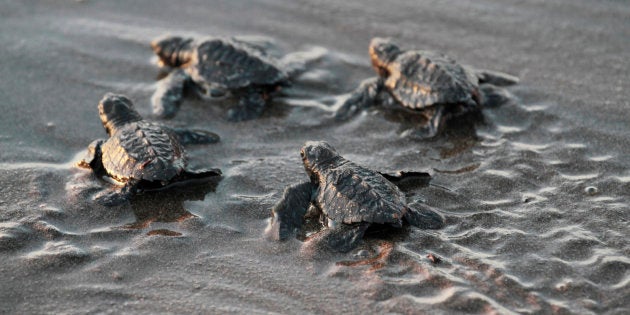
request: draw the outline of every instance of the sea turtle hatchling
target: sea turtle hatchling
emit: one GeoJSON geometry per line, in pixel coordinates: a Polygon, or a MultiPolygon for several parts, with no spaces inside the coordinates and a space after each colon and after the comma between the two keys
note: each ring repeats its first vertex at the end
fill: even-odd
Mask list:
{"type": "Polygon", "coordinates": [[[198,40],[176,36],[165,36],[152,41],[151,45],[161,64],[172,68],[172,72],[158,83],[158,88],[152,97],[153,114],[161,118],[172,118],[179,109],[185,85],[191,83],[202,96],[213,97],[220,97],[230,93],[238,99],[238,103],[228,110],[228,117],[229,121],[241,121],[256,118],[262,114],[272,92],[289,85],[289,72],[293,70],[288,63],[283,60],[277,60],[268,54],[263,48],[249,42],[235,38],[210,38],[198,40]]]}
{"type": "Polygon", "coordinates": [[[417,227],[429,229],[439,229],[445,224],[442,216],[424,204],[407,204],[406,196],[398,186],[403,182],[406,176],[417,176],[428,177],[427,173],[403,173],[399,176],[395,176],[379,173],[358,165],[340,156],[331,145],[325,142],[306,142],[301,151],[302,161],[311,181],[287,187],[280,201],[272,208],[272,218],[267,233],[272,239],[283,240],[294,234],[302,225],[311,204],[321,212],[328,229],[321,232],[319,240],[332,249],[342,252],[348,252],[357,246],[370,224],[384,224],[401,227],[403,220],[417,227]]]}
{"type": "Polygon", "coordinates": [[[213,133],[205,131],[171,128],[158,123],[145,121],[133,107],[132,101],[125,96],[107,93],[98,104],[99,115],[109,138],[94,141],[89,145],[86,157],[79,162],[78,166],[92,169],[99,176],[105,175],[109,179],[122,187],[100,195],[96,198],[99,203],[110,206],[116,205],[128,200],[131,195],[143,190],[150,190],[162,188],[173,182],[197,179],[202,179],[222,175],[219,169],[206,169],[194,170],[187,168],[187,160],[182,144],[194,144],[211,143],[219,141],[219,137],[213,133]]]}
{"type": "Polygon", "coordinates": [[[427,138],[436,135],[444,121],[453,116],[477,110],[482,106],[495,106],[507,101],[510,97],[506,90],[497,87],[517,84],[519,79],[508,74],[492,71],[475,69],[456,63],[454,59],[440,53],[418,50],[404,51],[389,39],[383,38],[375,38],[370,41],[369,51],[373,67],[378,74],[376,78],[365,80],[337,110],[336,117],[340,119],[346,119],[359,110],[378,102],[388,105],[398,105],[422,114],[428,121],[422,132],[427,138]]]}

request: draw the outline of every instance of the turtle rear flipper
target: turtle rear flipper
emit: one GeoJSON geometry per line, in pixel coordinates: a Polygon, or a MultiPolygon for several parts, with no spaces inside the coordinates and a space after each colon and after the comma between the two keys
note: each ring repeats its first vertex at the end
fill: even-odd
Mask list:
{"type": "Polygon", "coordinates": [[[304,217],[311,202],[313,192],[315,188],[311,181],[299,184],[290,186],[286,188],[280,201],[272,208],[272,216],[270,224],[266,231],[267,236],[273,240],[285,240],[294,235],[296,230],[300,229],[303,224],[304,217]]]}
{"type": "Polygon", "coordinates": [[[405,214],[405,220],[410,224],[417,227],[424,229],[439,229],[445,226],[444,218],[429,206],[423,204],[419,204],[410,204],[407,206],[408,210],[405,214]]]}
{"type": "Polygon", "coordinates": [[[204,82],[200,83],[196,82],[190,85],[191,90],[201,99],[208,100],[216,100],[221,99],[227,96],[230,92],[226,86],[222,84],[211,82],[204,82]]]}
{"type": "Polygon", "coordinates": [[[181,69],[177,69],[160,81],[158,83],[158,87],[151,99],[153,111],[153,113],[156,117],[163,118],[173,118],[179,109],[183,96],[185,85],[190,81],[190,77],[181,69]]]}
{"type": "Polygon", "coordinates": [[[172,129],[178,137],[181,144],[205,144],[216,143],[220,141],[220,137],[215,133],[203,130],[196,129],[192,130],[183,128],[174,128],[172,129]]]}
{"type": "Polygon", "coordinates": [[[380,172],[378,173],[381,175],[404,191],[407,190],[418,187],[424,187],[428,186],[431,180],[431,176],[429,173],[412,171],[408,172],[401,171],[394,175],[380,172]]]}
{"type": "Polygon", "coordinates": [[[241,45],[245,46],[253,51],[254,51],[260,55],[264,56],[268,56],[267,50],[273,49],[277,49],[276,45],[274,44],[272,40],[265,38],[261,37],[241,36],[230,37],[230,40],[241,45]]]}
{"type": "Polygon", "coordinates": [[[519,83],[519,78],[505,73],[489,70],[485,70],[475,69],[474,71],[478,79],[480,84],[489,83],[498,86],[506,86],[513,85],[519,83]]]}
{"type": "Polygon", "coordinates": [[[242,93],[238,93],[239,98],[239,102],[228,110],[228,120],[234,122],[244,121],[257,118],[261,116],[267,104],[267,102],[262,91],[255,89],[248,89],[242,93]]]}
{"type": "Polygon", "coordinates": [[[314,63],[319,61],[326,56],[328,52],[327,49],[320,47],[311,47],[310,50],[304,51],[295,52],[287,54],[280,59],[279,62],[281,64],[281,68],[286,72],[288,77],[295,77],[305,72],[310,64],[314,63]]]}
{"type": "Polygon", "coordinates": [[[482,95],[482,106],[488,108],[497,107],[511,102],[515,98],[509,91],[504,88],[499,87],[491,84],[482,84],[479,88],[482,95]]]}
{"type": "Polygon", "coordinates": [[[338,120],[347,120],[363,109],[373,105],[381,89],[382,85],[380,78],[372,78],[363,81],[355,91],[353,91],[349,98],[336,110],[335,117],[338,120]]]}
{"type": "Polygon", "coordinates": [[[337,227],[325,230],[319,233],[316,237],[316,241],[325,245],[329,248],[344,253],[349,252],[358,246],[370,224],[370,223],[362,222],[364,223],[352,224],[339,224],[337,227]]]}
{"type": "Polygon", "coordinates": [[[203,168],[205,169],[185,169],[179,177],[179,180],[183,181],[190,180],[200,179],[204,179],[217,176],[221,176],[222,172],[218,169],[207,169],[203,168]]]}
{"type": "Polygon", "coordinates": [[[136,192],[136,182],[129,182],[122,187],[122,188],[118,190],[108,191],[101,193],[97,194],[94,198],[96,202],[104,206],[111,207],[120,205],[130,200],[131,196],[136,192]]]}

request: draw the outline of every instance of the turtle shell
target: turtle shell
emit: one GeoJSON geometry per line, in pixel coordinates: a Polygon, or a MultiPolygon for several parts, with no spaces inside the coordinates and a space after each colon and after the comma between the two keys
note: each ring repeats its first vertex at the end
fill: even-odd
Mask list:
{"type": "Polygon", "coordinates": [[[286,81],[288,77],[286,73],[276,67],[270,57],[265,55],[263,51],[245,43],[227,39],[211,39],[199,43],[194,49],[191,65],[187,69],[194,81],[200,83],[218,84],[228,89],[236,89],[246,87],[253,85],[268,86],[272,86],[281,84],[286,81]]]}
{"type": "Polygon", "coordinates": [[[133,179],[142,181],[159,182],[169,181],[183,171],[186,165],[186,160],[183,147],[172,131],[160,125],[144,121],[136,121],[116,129],[109,139],[101,145],[101,156],[103,167],[112,178],[123,183],[133,179]]]}
{"type": "Polygon", "coordinates": [[[341,222],[348,224],[361,222],[376,223],[385,223],[397,226],[402,224],[401,218],[407,212],[405,195],[399,188],[378,173],[348,161],[345,161],[337,166],[321,171],[319,175],[319,189],[316,201],[324,214],[334,221],[341,222]]]}
{"type": "Polygon", "coordinates": [[[420,109],[439,104],[449,104],[468,103],[472,100],[477,103],[478,80],[475,75],[446,55],[425,51],[407,51],[397,56],[395,60],[386,66],[389,74],[384,83],[386,88],[396,100],[406,107],[413,109],[420,109]]]}

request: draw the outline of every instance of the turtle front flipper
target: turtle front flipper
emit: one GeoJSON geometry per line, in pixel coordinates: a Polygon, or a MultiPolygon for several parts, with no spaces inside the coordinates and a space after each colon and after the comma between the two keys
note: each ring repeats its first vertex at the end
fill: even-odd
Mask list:
{"type": "Polygon", "coordinates": [[[409,204],[407,207],[408,211],[405,213],[404,217],[407,222],[412,225],[424,229],[438,229],[443,228],[445,224],[444,219],[439,213],[430,207],[424,204],[414,203],[416,204],[409,204]]]}
{"type": "Polygon", "coordinates": [[[121,189],[117,190],[108,191],[97,195],[94,198],[96,202],[104,206],[111,207],[120,205],[130,200],[131,196],[136,193],[137,189],[137,183],[134,181],[125,184],[121,189]]]}
{"type": "Polygon", "coordinates": [[[286,188],[281,199],[272,209],[272,216],[270,224],[266,231],[267,236],[274,240],[285,240],[294,235],[296,231],[300,229],[302,225],[309,206],[311,202],[313,193],[316,187],[310,182],[307,182],[290,186],[286,188]]]}
{"type": "Polygon", "coordinates": [[[84,157],[81,161],[79,161],[77,165],[84,168],[90,168],[96,172],[102,168],[101,155],[101,145],[106,141],[102,139],[98,139],[89,144],[88,148],[84,157]]]}
{"type": "Polygon", "coordinates": [[[429,173],[421,172],[407,172],[401,171],[394,175],[390,174],[384,173],[379,172],[383,177],[397,186],[402,190],[408,190],[414,188],[420,187],[424,187],[428,186],[431,180],[431,176],[429,173]]]}
{"type": "Polygon", "coordinates": [[[372,106],[375,102],[376,98],[382,89],[382,80],[379,78],[372,78],[363,81],[359,86],[341,106],[336,111],[335,118],[339,120],[346,120],[348,119],[363,109],[372,106]]]}
{"type": "Polygon", "coordinates": [[[248,89],[240,93],[235,93],[239,98],[238,103],[228,110],[228,120],[234,122],[244,121],[257,118],[261,116],[267,104],[264,94],[264,92],[257,89],[248,89]]]}
{"type": "Polygon", "coordinates": [[[183,128],[172,128],[179,140],[181,144],[187,145],[188,144],[205,144],[216,143],[220,141],[220,137],[215,133],[203,130],[196,129],[192,130],[183,128]]]}
{"type": "Polygon", "coordinates": [[[365,223],[347,224],[342,223],[333,228],[327,229],[317,234],[315,241],[324,244],[329,248],[336,251],[344,253],[351,251],[358,246],[370,224],[363,222],[365,223]]]}
{"type": "Polygon", "coordinates": [[[158,83],[158,87],[151,99],[153,112],[156,117],[163,118],[173,118],[179,109],[183,96],[185,85],[190,81],[190,77],[181,69],[176,69],[158,83]]]}
{"type": "Polygon", "coordinates": [[[474,71],[478,79],[480,84],[486,84],[484,83],[492,84],[498,86],[507,86],[516,84],[519,82],[519,78],[505,73],[495,71],[475,69],[474,71]]]}

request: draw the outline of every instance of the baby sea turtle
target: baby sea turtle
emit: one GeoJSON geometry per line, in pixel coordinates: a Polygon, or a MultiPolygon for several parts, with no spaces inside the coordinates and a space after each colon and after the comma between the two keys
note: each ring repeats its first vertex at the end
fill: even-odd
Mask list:
{"type": "Polygon", "coordinates": [[[310,181],[288,187],[279,203],[272,208],[272,218],[268,232],[272,239],[283,240],[289,237],[302,226],[304,218],[311,203],[319,210],[325,219],[328,228],[320,239],[328,246],[341,252],[351,251],[357,245],[370,224],[386,224],[398,227],[402,226],[403,219],[414,226],[429,229],[438,229],[444,226],[444,220],[439,214],[425,205],[413,205],[407,204],[405,195],[398,186],[404,182],[405,177],[414,176],[429,177],[424,173],[403,173],[399,176],[382,174],[360,166],[340,156],[329,143],[320,142],[308,142],[301,148],[301,154],[306,171],[310,177],[310,181]]]}
{"type": "Polygon", "coordinates": [[[206,96],[215,97],[223,96],[229,92],[238,99],[238,104],[231,108],[228,113],[228,119],[232,121],[241,121],[256,118],[262,114],[271,93],[288,84],[289,74],[279,68],[280,62],[271,57],[259,46],[234,38],[213,38],[201,40],[197,40],[175,36],[168,36],[154,40],[151,45],[160,60],[161,64],[171,67],[173,71],[165,78],[160,81],[158,88],[152,98],[153,114],[162,118],[169,118],[175,115],[179,108],[184,88],[187,83],[192,83],[196,89],[206,96]]]}
{"type": "Polygon", "coordinates": [[[506,101],[509,97],[506,91],[497,87],[510,85],[518,83],[518,78],[507,74],[486,70],[479,70],[458,64],[454,59],[440,53],[417,50],[403,51],[389,39],[375,38],[370,41],[369,51],[373,67],[378,74],[377,78],[365,80],[342,106],[337,110],[336,117],[344,120],[362,108],[373,105],[376,101],[388,105],[401,105],[405,108],[421,113],[428,120],[424,132],[428,138],[436,134],[445,120],[454,115],[462,114],[478,109],[482,106],[495,106],[506,101]]]}
{"type": "Polygon", "coordinates": [[[170,128],[161,124],[145,121],[133,107],[132,101],[125,96],[107,93],[98,104],[99,114],[104,127],[110,138],[106,139],[95,140],[89,145],[86,157],[79,162],[79,166],[92,169],[98,175],[105,175],[122,188],[98,196],[97,201],[104,205],[116,205],[128,200],[130,196],[140,191],[163,188],[171,182],[205,178],[222,175],[219,169],[208,169],[192,170],[187,168],[187,161],[182,144],[196,144],[217,142],[219,138],[216,134],[205,131],[170,128]]]}

